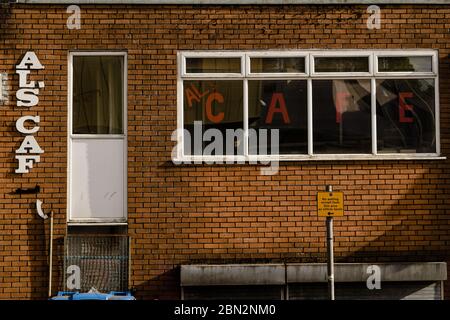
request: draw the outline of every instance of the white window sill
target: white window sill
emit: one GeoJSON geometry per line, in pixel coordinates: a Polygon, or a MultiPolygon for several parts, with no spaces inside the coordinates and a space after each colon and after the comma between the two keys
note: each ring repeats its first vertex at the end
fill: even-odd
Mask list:
{"type": "Polygon", "coordinates": [[[438,154],[390,154],[368,155],[358,155],[356,154],[352,155],[329,154],[325,155],[291,155],[269,156],[245,157],[183,157],[177,158],[172,161],[175,164],[231,164],[260,163],[276,161],[284,162],[291,161],[352,161],[356,160],[371,161],[407,160],[446,160],[447,157],[436,155],[438,154]]]}
{"type": "Polygon", "coordinates": [[[114,226],[127,225],[127,222],[122,219],[121,220],[117,219],[84,219],[82,220],[71,220],[66,223],[70,226],[85,226],[89,225],[106,226],[114,226]]]}

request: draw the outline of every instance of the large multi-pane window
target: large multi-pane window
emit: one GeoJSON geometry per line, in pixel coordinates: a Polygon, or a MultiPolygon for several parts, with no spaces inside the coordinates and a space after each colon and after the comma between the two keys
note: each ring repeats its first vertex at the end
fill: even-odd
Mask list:
{"type": "Polygon", "coordinates": [[[179,57],[179,127],[185,131],[179,138],[183,140],[177,156],[183,158],[205,158],[205,150],[214,138],[209,134],[200,137],[201,143],[192,142],[211,128],[226,137],[229,130],[242,132],[224,144],[234,146],[216,148],[207,155],[215,157],[247,157],[268,155],[287,160],[381,158],[419,158],[439,156],[439,125],[437,52],[433,50],[347,51],[310,51],[246,52],[180,52],[179,57]],[[263,142],[252,139],[254,132],[268,132],[277,128],[277,148],[273,148],[270,137],[263,142]]]}

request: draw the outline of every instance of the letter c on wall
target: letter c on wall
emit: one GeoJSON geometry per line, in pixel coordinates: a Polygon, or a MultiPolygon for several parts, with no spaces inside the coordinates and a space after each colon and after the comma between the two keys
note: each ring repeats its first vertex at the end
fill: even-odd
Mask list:
{"type": "Polygon", "coordinates": [[[33,127],[35,128],[30,129],[26,129],[24,125],[25,122],[27,121],[31,121],[35,123],[35,124],[39,124],[40,120],[40,117],[38,116],[23,116],[16,121],[16,128],[20,133],[27,134],[33,134],[37,132],[41,128],[38,126],[33,127]]]}

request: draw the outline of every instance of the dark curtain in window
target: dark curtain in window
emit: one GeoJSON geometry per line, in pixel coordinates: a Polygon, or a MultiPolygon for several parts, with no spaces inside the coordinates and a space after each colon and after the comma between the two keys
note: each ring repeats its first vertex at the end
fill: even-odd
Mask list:
{"type": "Polygon", "coordinates": [[[123,134],[123,57],[119,56],[73,56],[73,134],[123,134]]]}

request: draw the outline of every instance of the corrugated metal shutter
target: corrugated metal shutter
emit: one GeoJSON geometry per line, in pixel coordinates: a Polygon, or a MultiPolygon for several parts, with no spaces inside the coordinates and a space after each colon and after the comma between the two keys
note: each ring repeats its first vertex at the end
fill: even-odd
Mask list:
{"type": "MultiPolygon", "coordinates": [[[[359,282],[357,283],[335,283],[335,294],[337,300],[441,300],[441,282],[382,282],[380,290],[369,290],[364,283],[359,282]]],[[[288,291],[289,299],[294,300],[305,300],[328,299],[328,294],[327,283],[304,283],[302,284],[290,284],[288,291]]]]}
{"type": "Polygon", "coordinates": [[[281,286],[196,286],[192,287],[183,287],[183,300],[194,300],[198,299],[203,300],[217,300],[219,299],[224,300],[233,299],[231,300],[253,299],[278,300],[283,299],[282,293],[283,287],[281,286]]]}

